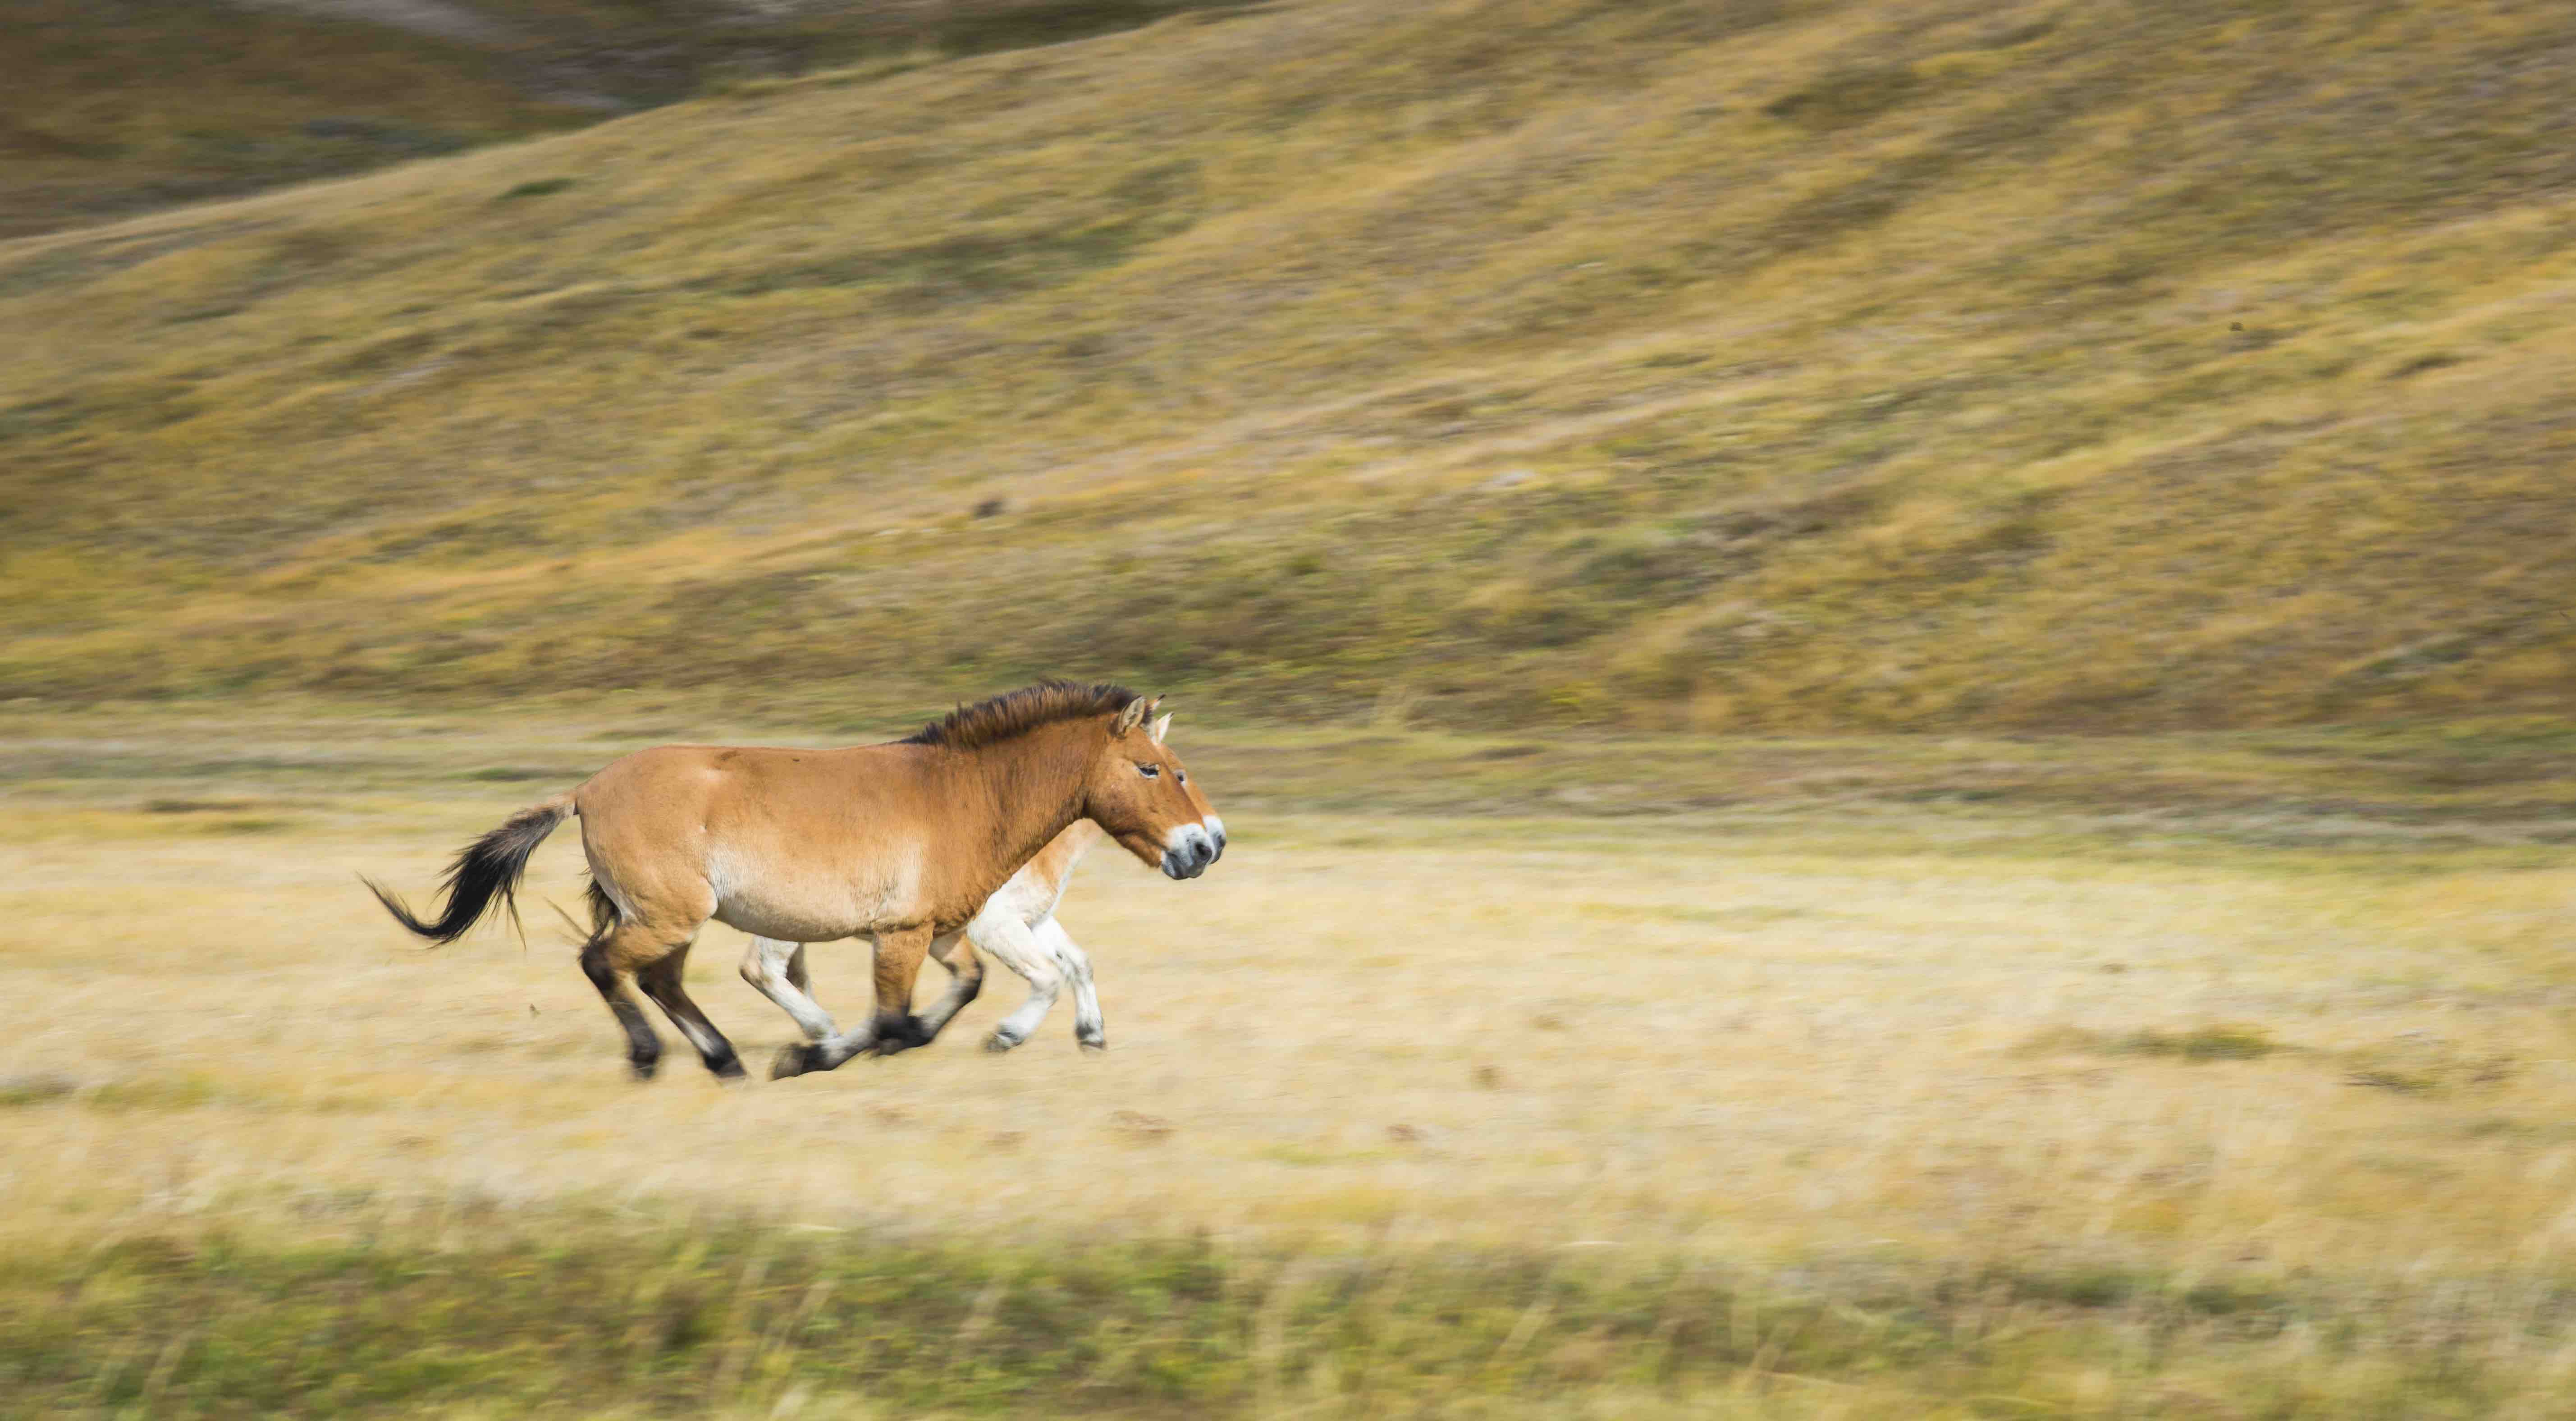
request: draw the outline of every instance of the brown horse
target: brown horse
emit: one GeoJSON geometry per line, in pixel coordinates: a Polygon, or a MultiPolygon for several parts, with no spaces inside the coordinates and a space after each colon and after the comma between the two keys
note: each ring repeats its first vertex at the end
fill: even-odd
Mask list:
{"type": "MultiPolygon", "coordinates": [[[[1029,996],[987,1038],[987,1050],[1005,1052],[1027,1041],[1066,985],[1075,993],[1075,1041],[1087,1050],[1106,1049],[1105,1027],[1088,956],[1056,919],[1055,912],[1077,863],[1107,835],[1097,824],[1087,819],[1074,822],[1030,859],[999,889],[939,960],[953,976],[948,994],[921,1016],[926,1034],[934,1037],[981,991],[984,975],[978,952],[1000,961],[1028,983],[1029,996]]],[[[823,1041],[839,1030],[813,1000],[805,944],[753,937],[741,965],[742,977],[792,1016],[812,1041],[823,1041]]],[[[1202,823],[1221,846],[1225,839],[1223,823],[1197,789],[1184,781],[1202,823]]],[[[1173,716],[1164,714],[1150,726],[1153,740],[1164,743],[1173,716]]]]}
{"type": "Polygon", "coordinates": [[[958,936],[1016,871],[1077,819],[1090,819],[1140,859],[1175,879],[1196,878],[1223,852],[1222,823],[1212,826],[1183,766],[1146,726],[1154,705],[1118,686],[1046,682],[963,707],[901,742],[831,750],[665,746],[618,759],[576,788],[524,810],[460,852],[446,876],[447,903],[435,921],[420,920],[382,887],[367,885],[405,928],[439,943],[460,938],[497,899],[515,914],[514,891],[529,854],[564,818],[579,815],[591,876],[592,933],[580,950],[581,965],[626,1030],[637,1076],[653,1075],[662,1045],[625,987],[630,978],[669,1016],[720,1079],[743,1074],[734,1050],[687,995],[681,981],[689,947],[710,918],[773,941],[810,942],[865,935],[874,945],[876,1012],[869,1026],[786,1049],[773,1075],[832,1069],[860,1053],[890,1054],[928,1041],[923,1022],[910,1011],[913,984],[926,953],[947,957],[958,936]]]}

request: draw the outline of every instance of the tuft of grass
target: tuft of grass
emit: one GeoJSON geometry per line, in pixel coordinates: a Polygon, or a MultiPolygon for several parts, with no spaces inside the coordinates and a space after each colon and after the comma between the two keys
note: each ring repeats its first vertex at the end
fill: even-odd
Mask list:
{"type": "Polygon", "coordinates": [[[298,827],[300,822],[290,816],[236,816],[204,821],[200,827],[207,833],[239,835],[263,835],[284,833],[298,827]]]}
{"type": "Polygon", "coordinates": [[[2027,1039],[2022,1049],[2035,1054],[2085,1053],[2098,1055],[2164,1057],[2190,1061],[2257,1060],[2279,1052],[2299,1050],[2274,1039],[2267,1030],[2254,1026],[2215,1024],[2177,1032],[2148,1029],[2117,1033],[2065,1026],[2046,1029],[2027,1039]]]}
{"type": "Polygon", "coordinates": [[[577,781],[590,773],[590,769],[562,769],[541,767],[491,766],[464,772],[458,777],[470,781],[494,783],[519,783],[549,781],[577,781]]]}
{"type": "Polygon", "coordinates": [[[1861,124],[1904,103],[1918,88],[1922,79],[1913,69],[1900,66],[1851,68],[1826,75],[1763,106],[1763,113],[1810,129],[1833,130],[1861,124]]]}
{"type": "Polygon", "coordinates": [[[576,185],[576,180],[568,177],[552,177],[521,182],[502,192],[495,201],[506,201],[550,195],[567,191],[576,185]]]}
{"type": "Polygon", "coordinates": [[[2423,1031],[2347,1052],[2343,1056],[2349,1084],[2405,1095],[2440,1096],[2464,1091],[2500,1089],[2521,1073],[2522,1064],[2512,1053],[2472,1047],[2423,1031]]]}
{"type": "Polygon", "coordinates": [[[240,1093],[216,1077],[204,1073],[184,1072],[120,1080],[99,1086],[84,1097],[84,1104],[90,1109],[113,1112],[157,1112],[193,1110],[241,1099],[240,1093]]]}
{"type": "Polygon", "coordinates": [[[50,1103],[68,1098],[79,1089],[78,1082],[70,1077],[51,1073],[29,1073],[0,1078],[0,1108],[23,1107],[50,1103]]]}

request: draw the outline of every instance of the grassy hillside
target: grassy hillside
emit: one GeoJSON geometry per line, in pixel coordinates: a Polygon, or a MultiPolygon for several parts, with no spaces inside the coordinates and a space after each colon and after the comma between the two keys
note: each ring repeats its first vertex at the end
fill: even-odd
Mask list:
{"type": "Polygon", "coordinates": [[[335,175],[509,136],[566,128],[592,117],[573,105],[536,99],[512,83],[476,45],[367,25],[203,4],[98,3],[94,0],[0,0],[0,68],[10,75],[9,95],[0,102],[0,237],[47,231],[294,180],[335,175]]]}
{"type": "Polygon", "coordinates": [[[561,131],[730,84],[856,62],[888,64],[1055,41],[1144,22],[1207,0],[926,0],[858,6],[741,3],[734,0],[53,0],[0,0],[0,70],[12,78],[0,108],[0,238],[59,230],[169,206],[372,169],[512,138],[561,131]]]}
{"type": "Polygon", "coordinates": [[[690,684],[812,704],[969,691],[1043,670],[1122,675],[1269,712],[1445,722],[1576,720],[1687,728],[2231,725],[2562,706],[2576,683],[2571,294],[2576,294],[2576,14],[2512,3],[1672,3],[1488,0],[1406,7],[1310,0],[1191,15],[1079,44],[765,82],[540,142],[1,246],[0,400],[0,695],[58,698],[291,690],[446,699],[690,684]]]}

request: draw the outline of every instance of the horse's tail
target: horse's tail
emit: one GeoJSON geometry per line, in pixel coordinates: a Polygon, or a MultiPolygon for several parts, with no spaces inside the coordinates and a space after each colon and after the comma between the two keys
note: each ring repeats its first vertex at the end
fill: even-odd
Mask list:
{"type": "Polygon", "coordinates": [[[441,883],[448,896],[445,907],[434,921],[416,918],[401,900],[372,880],[362,879],[392,916],[410,931],[439,945],[456,941],[484,916],[496,897],[508,912],[514,926],[519,923],[514,894],[527,860],[539,844],[565,819],[577,813],[572,793],[567,792],[521,811],[459,852],[441,883]]]}

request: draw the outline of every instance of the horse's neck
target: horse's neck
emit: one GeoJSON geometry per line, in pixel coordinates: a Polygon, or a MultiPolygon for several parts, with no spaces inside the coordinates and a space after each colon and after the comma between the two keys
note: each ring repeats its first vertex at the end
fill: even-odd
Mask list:
{"type": "Polygon", "coordinates": [[[1047,727],[960,755],[954,771],[975,783],[982,792],[976,797],[992,807],[994,815],[992,842],[1005,863],[1014,868],[1028,861],[1080,819],[1085,800],[1085,784],[1097,746],[1098,727],[1078,722],[1047,727]]]}

